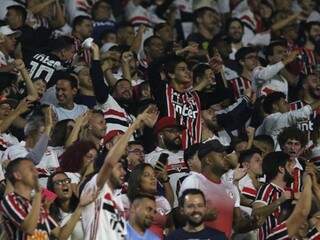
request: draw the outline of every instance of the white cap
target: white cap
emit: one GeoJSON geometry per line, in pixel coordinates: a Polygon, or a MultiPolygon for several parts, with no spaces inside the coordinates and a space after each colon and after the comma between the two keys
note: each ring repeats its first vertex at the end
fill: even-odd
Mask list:
{"type": "Polygon", "coordinates": [[[15,31],[10,28],[9,25],[4,25],[6,26],[1,26],[0,29],[0,34],[6,35],[6,36],[14,34],[20,35],[22,33],[19,31],[15,31]]]}
{"type": "Polygon", "coordinates": [[[202,8],[209,8],[213,10],[214,11],[219,12],[218,9],[217,4],[216,6],[216,1],[212,0],[197,0],[199,1],[195,1],[194,4],[193,9],[194,11],[198,10],[202,8]]]}
{"type": "Polygon", "coordinates": [[[114,43],[107,43],[103,44],[103,45],[100,50],[102,54],[103,53],[104,53],[110,50],[110,48],[115,47],[113,46],[118,46],[118,44],[114,43]]]}

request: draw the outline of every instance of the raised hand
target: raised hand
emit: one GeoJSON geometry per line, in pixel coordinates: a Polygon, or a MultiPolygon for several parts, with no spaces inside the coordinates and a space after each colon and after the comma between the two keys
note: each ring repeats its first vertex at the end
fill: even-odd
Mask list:
{"type": "Polygon", "coordinates": [[[99,193],[99,191],[91,189],[87,194],[82,194],[79,201],[79,205],[80,207],[84,207],[93,202],[98,197],[99,193]]]}
{"type": "Polygon", "coordinates": [[[16,108],[16,111],[20,114],[22,114],[30,110],[30,109],[33,105],[33,103],[26,98],[25,98],[21,101],[20,102],[16,108]]]}
{"type": "Polygon", "coordinates": [[[16,69],[19,71],[21,71],[25,69],[25,65],[22,59],[16,59],[15,61],[14,59],[14,64],[16,69]]]}
{"type": "Polygon", "coordinates": [[[124,52],[121,57],[122,64],[123,63],[128,64],[133,57],[133,53],[130,51],[126,51],[128,52],[124,52]]]}

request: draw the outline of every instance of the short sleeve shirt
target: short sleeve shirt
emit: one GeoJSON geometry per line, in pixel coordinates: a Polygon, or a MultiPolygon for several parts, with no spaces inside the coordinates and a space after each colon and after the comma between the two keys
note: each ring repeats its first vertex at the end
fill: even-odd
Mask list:
{"type": "Polygon", "coordinates": [[[31,210],[32,208],[31,201],[23,197],[16,193],[13,192],[6,195],[4,199],[1,202],[0,206],[0,210],[3,216],[5,228],[10,240],[11,239],[19,240],[36,239],[49,239],[50,234],[52,230],[58,226],[58,225],[54,220],[49,214],[47,210],[41,207],[40,213],[40,217],[38,221],[38,225],[32,235],[26,233],[21,230],[21,225],[31,210]]]}

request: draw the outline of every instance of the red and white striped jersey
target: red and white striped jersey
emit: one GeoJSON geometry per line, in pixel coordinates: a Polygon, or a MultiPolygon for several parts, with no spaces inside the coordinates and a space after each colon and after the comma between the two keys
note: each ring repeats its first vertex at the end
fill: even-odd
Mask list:
{"type": "MultiPolygon", "coordinates": [[[[272,183],[268,183],[261,186],[257,194],[257,196],[255,202],[259,203],[263,203],[265,205],[269,205],[273,202],[280,198],[282,193],[284,190],[278,186],[272,183]]],[[[258,233],[258,239],[261,240],[265,240],[272,230],[275,227],[279,224],[278,219],[280,215],[281,211],[281,207],[280,206],[270,215],[269,215],[263,225],[259,228],[258,233]]]]}
{"type": "Polygon", "coordinates": [[[288,234],[288,230],[287,228],[286,221],[283,222],[279,224],[275,227],[273,228],[271,232],[267,237],[266,239],[269,240],[291,240],[291,239],[288,234]]]}
{"type": "Polygon", "coordinates": [[[20,240],[37,239],[49,239],[50,232],[59,225],[54,221],[54,219],[50,217],[48,210],[41,206],[40,213],[37,225],[35,229],[32,234],[28,234],[21,229],[21,225],[30,212],[32,208],[32,202],[14,192],[7,194],[1,202],[0,207],[0,211],[4,220],[5,229],[10,239],[20,240]]]}
{"type": "Polygon", "coordinates": [[[240,77],[232,79],[228,81],[233,93],[235,99],[237,99],[244,95],[244,90],[251,88],[251,80],[248,79],[240,76],[240,77]]]}
{"type": "MultiPolygon", "coordinates": [[[[250,200],[253,201],[255,200],[257,195],[257,191],[254,186],[250,177],[249,174],[246,174],[243,178],[239,180],[239,189],[241,194],[250,200]]],[[[250,215],[251,215],[252,209],[253,208],[242,206],[239,207],[250,215]]]]}

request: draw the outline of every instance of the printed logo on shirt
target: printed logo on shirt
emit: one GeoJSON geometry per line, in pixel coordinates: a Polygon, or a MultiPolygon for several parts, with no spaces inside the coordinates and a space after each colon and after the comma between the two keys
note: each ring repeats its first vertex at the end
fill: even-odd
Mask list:
{"type": "Polygon", "coordinates": [[[38,230],[36,229],[33,233],[32,235],[28,235],[27,238],[27,240],[49,240],[49,238],[47,232],[42,230],[38,230]]]}
{"type": "Polygon", "coordinates": [[[122,236],[125,231],[125,225],[124,220],[121,216],[119,211],[118,211],[116,203],[113,201],[111,196],[110,193],[106,193],[104,197],[103,209],[107,212],[110,217],[110,225],[113,231],[117,233],[121,236],[122,236]]]}

